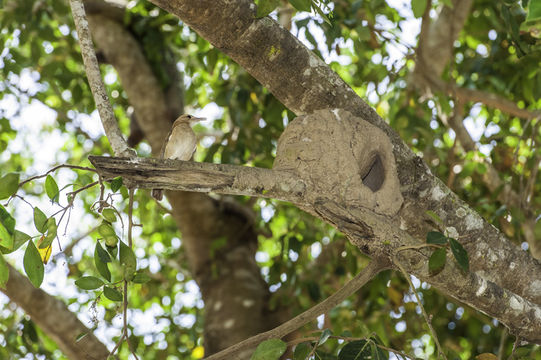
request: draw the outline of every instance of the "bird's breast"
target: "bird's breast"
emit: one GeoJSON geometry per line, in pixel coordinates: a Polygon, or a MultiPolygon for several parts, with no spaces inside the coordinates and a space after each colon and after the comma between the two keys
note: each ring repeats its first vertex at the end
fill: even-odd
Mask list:
{"type": "Polygon", "coordinates": [[[173,131],[170,137],[165,150],[164,158],[183,160],[185,161],[190,159],[194,152],[196,148],[196,139],[195,135],[193,131],[190,126],[185,127],[177,126],[173,131]]]}

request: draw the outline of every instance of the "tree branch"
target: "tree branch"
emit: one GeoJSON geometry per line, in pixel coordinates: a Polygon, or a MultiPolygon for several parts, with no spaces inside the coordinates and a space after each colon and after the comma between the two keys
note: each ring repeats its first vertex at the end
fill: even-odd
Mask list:
{"type": "Polygon", "coordinates": [[[105,359],[109,353],[107,349],[94,335],[87,327],[78,320],[76,314],[72,313],[62,301],[57,299],[40,289],[33,286],[28,279],[11,266],[9,264],[9,279],[5,289],[0,289],[3,292],[13,301],[24,310],[41,329],[57,343],[59,347],[66,356],[71,359],[105,359]],[[77,342],[76,340],[77,336],[83,333],[89,333],[77,342]]]}
{"type": "Polygon", "coordinates": [[[105,132],[115,155],[119,156],[132,157],[136,156],[135,150],[129,148],[119,128],[102,79],[93,45],[83,4],[81,0],[70,0],[70,4],[80,44],[82,56],[90,86],[105,132]]]}
{"type": "Polygon", "coordinates": [[[222,164],[202,163],[178,160],[139,158],[132,159],[95,156],[88,156],[91,162],[102,176],[107,180],[120,176],[137,187],[150,189],[155,188],[162,188],[170,190],[201,192],[213,192],[223,194],[252,196],[279,199],[297,204],[301,203],[305,192],[305,183],[290,172],[259,168],[222,164]]]}
{"type": "Polygon", "coordinates": [[[358,290],[379,273],[389,267],[389,263],[384,260],[374,259],[357,275],[351,280],[338,290],[320,303],[279,326],[273,329],[249,338],[222,351],[205,358],[207,360],[231,359],[236,354],[241,351],[252,348],[264,341],[273,338],[281,338],[304,325],[312,321],[320,315],[326,313],[338,305],[358,290]]]}
{"type": "Polygon", "coordinates": [[[517,104],[510,100],[509,100],[502,96],[480,90],[463,88],[452,84],[447,84],[447,93],[463,101],[479,102],[489,107],[501,110],[501,111],[513,116],[526,119],[541,118],[541,110],[531,110],[519,108],[517,104]]]}

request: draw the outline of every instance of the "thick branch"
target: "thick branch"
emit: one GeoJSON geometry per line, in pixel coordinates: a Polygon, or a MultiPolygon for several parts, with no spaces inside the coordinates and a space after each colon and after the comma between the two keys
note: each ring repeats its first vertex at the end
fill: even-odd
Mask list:
{"type": "MultiPolygon", "coordinates": [[[[391,224],[383,217],[371,214],[365,209],[346,209],[336,203],[322,200],[315,204],[317,214],[324,220],[333,224],[366,253],[380,255],[389,253],[395,269],[402,268],[409,273],[434,286],[443,292],[463,302],[488,315],[497,319],[510,328],[511,333],[535,343],[541,343],[541,300],[538,295],[533,301],[512,292],[498,284],[485,278],[486,274],[483,270],[475,270],[473,264],[470,265],[470,272],[465,273],[454,260],[448,260],[443,270],[436,277],[430,274],[428,268],[428,260],[432,252],[425,244],[421,244],[398,226],[391,224]],[[369,237],[365,242],[368,233],[375,238],[386,236],[386,243],[380,243],[369,237]],[[364,223],[358,220],[363,219],[364,223]]],[[[481,255],[490,257],[491,253],[486,251],[481,255]]],[[[474,240],[482,243],[482,238],[474,240]]],[[[470,259],[476,257],[470,253],[470,259]]],[[[537,292],[534,285],[532,291],[537,292]]],[[[512,262],[522,261],[517,259],[512,262]]]]}
{"type": "Polygon", "coordinates": [[[96,2],[104,7],[100,13],[93,12],[98,10],[96,5],[90,6],[88,17],[93,37],[96,45],[103,54],[108,62],[113,65],[118,73],[122,86],[126,93],[131,104],[135,110],[136,120],[153,150],[153,154],[158,154],[165,137],[171,127],[171,118],[176,119],[181,113],[169,114],[163,91],[150,66],[139,44],[130,32],[124,27],[122,20],[118,22],[112,19],[108,15],[115,14],[114,7],[108,3],[96,2]]]}
{"type": "Polygon", "coordinates": [[[137,154],[130,149],[125,141],[119,128],[102,79],[96,55],[94,50],[83,4],[81,0],[70,0],[74,21],[79,39],[83,60],[92,93],[106,134],[114,153],[119,156],[133,157],[137,154]]]}
{"type": "Polygon", "coordinates": [[[440,74],[444,69],[453,53],[453,44],[462,29],[469,14],[473,0],[452,0],[452,6],[441,4],[438,16],[435,21],[431,21],[430,16],[424,16],[420,35],[419,36],[419,47],[417,51],[418,57],[415,71],[427,71],[440,74]],[[433,55],[438,53],[438,57],[433,55]]]}
{"type": "Polygon", "coordinates": [[[447,92],[451,95],[465,102],[479,102],[489,107],[501,110],[501,111],[513,116],[526,119],[541,118],[541,110],[530,110],[521,108],[514,102],[496,94],[486,92],[480,90],[463,88],[455,85],[448,85],[448,89],[447,92]]]}
{"type": "Polygon", "coordinates": [[[222,164],[201,163],[188,161],[139,158],[134,159],[92,156],[88,158],[105,180],[121,176],[124,180],[140,188],[161,188],[171,190],[202,192],[213,192],[222,194],[241,195],[271,198],[292,202],[298,205],[302,205],[302,200],[305,193],[305,184],[290,172],[259,168],[222,164]]]}
{"type": "Polygon", "coordinates": [[[91,332],[77,342],[76,340],[77,336],[90,331],[87,327],[78,320],[76,315],[68,309],[64,303],[31,284],[27,277],[23,276],[14,268],[9,265],[9,279],[5,289],[1,289],[8,297],[24,310],[41,329],[56,342],[59,347],[66,356],[71,359],[105,359],[109,353],[107,349],[91,332]]]}

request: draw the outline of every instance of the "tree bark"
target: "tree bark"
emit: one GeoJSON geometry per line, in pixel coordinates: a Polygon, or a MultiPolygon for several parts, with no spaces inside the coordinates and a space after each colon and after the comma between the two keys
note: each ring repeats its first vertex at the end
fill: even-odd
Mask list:
{"type": "Polygon", "coordinates": [[[9,279],[5,289],[0,289],[8,297],[25,311],[40,328],[50,337],[55,341],[64,354],[71,359],[100,360],[107,358],[109,351],[94,335],[85,325],[80,322],[75,314],[69,310],[67,306],[62,301],[55,298],[38,288],[35,288],[26,277],[22,275],[13,267],[9,265],[9,279]],[[85,333],[89,333],[77,342],[76,339],[79,335],[85,333]]]}

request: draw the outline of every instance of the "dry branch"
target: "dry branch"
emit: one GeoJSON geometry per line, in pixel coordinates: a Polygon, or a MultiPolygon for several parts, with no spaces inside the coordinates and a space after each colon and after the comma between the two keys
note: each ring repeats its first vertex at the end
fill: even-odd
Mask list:
{"type": "Polygon", "coordinates": [[[119,156],[123,156],[132,157],[136,155],[135,151],[129,148],[120,131],[101,76],[98,63],[93,45],[83,4],[81,0],[70,0],[73,17],[79,39],[85,69],[93,96],[106,134],[114,153],[119,156]]]}
{"type": "Polygon", "coordinates": [[[222,194],[251,196],[271,198],[298,203],[304,195],[304,183],[290,172],[250,167],[222,164],[201,163],[177,160],[140,158],[131,159],[127,158],[117,158],[98,156],[90,156],[89,159],[101,175],[106,179],[110,179],[120,176],[127,182],[139,188],[153,189],[158,187],[170,190],[201,192],[213,192],[222,194]]]}
{"type": "Polygon", "coordinates": [[[9,279],[5,289],[0,289],[12,301],[22,308],[32,319],[58,346],[67,357],[71,359],[105,359],[109,352],[107,349],[83,323],[78,319],[76,314],[70,311],[64,302],[51,296],[41,289],[34,287],[29,280],[13,267],[9,265],[9,279]],[[76,337],[84,333],[89,333],[78,341],[76,341],[76,337]]]}

